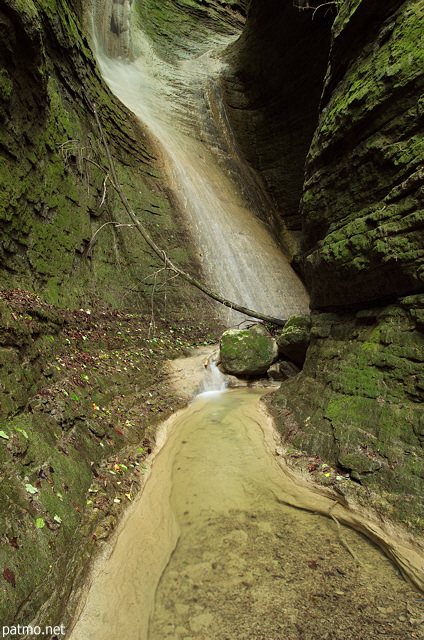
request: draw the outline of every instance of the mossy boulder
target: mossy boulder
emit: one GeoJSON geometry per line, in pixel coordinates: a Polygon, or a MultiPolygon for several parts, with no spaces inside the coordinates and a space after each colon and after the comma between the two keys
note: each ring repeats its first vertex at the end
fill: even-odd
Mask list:
{"type": "Polygon", "coordinates": [[[265,373],[278,356],[278,348],[275,340],[262,325],[255,325],[247,329],[240,329],[242,330],[231,329],[227,331],[222,335],[220,343],[220,351],[221,363],[227,373],[234,375],[244,377],[250,377],[259,376],[265,373]]]}
{"type": "Polygon", "coordinates": [[[305,315],[296,315],[290,317],[284,327],[277,339],[277,343],[280,354],[286,356],[298,364],[303,364],[305,360],[306,354],[310,341],[310,335],[311,321],[309,316],[305,315]]]}

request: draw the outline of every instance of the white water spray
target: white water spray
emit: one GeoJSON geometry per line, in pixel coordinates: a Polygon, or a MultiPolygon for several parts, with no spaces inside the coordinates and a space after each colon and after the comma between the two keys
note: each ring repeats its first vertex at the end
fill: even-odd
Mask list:
{"type": "Polygon", "coordinates": [[[195,396],[204,395],[217,395],[223,392],[227,389],[227,381],[226,377],[219,369],[216,362],[211,358],[207,365],[204,377],[195,396]]]}

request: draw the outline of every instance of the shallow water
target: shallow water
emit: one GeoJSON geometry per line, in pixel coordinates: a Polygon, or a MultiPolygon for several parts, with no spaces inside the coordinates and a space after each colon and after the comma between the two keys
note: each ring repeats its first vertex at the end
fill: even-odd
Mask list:
{"type": "Polygon", "coordinates": [[[94,571],[85,607],[81,612],[70,640],[108,640],[117,636],[130,640],[161,640],[168,638],[215,640],[308,639],[414,638],[410,620],[422,600],[401,578],[396,569],[380,551],[360,534],[343,526],[343,538],[361,561],[360,567],[339,540],[337,527],[332,519],[284,505],[285,476],[267,445],[261,425],[265,419],[257,403],[264,390],[243,389],[199,396],[176,420],[169,438],[157,458],[143,495],[128,518],[113,546],[94,571]]]}

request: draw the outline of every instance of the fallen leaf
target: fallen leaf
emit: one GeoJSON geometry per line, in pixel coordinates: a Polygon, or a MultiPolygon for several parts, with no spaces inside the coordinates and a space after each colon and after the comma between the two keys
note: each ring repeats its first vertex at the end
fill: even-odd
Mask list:
{"type": "Polygon", "coordinates": [[[17,536],[13,536],[15,537],[8,537],[10,545],[15,548],[19,548],[19,545],[17,541],[17,536]]]}
{"type": "Polygon", "coordinates": [[[27,492],[31,494],[35,494],[38,493],[38,489],[31,484],[27,483],[26,485],[25,483],[25,488],[27,492]]]}
{"type": "Polygon", "coordinates": [[[57,449],[63,453],[68,456],[69,454],[69,453],[64,447],[60,446],[58,446],[57,449]]]}
{"type": "Polygon", "coordinates": [[[5,568],[3,572],[3,576],[5,580],[11,584],[14,589],[16,585],[15,576],[15,575],[10,569],[6,568],[5,568]]]}
{"type": "Polygon", "coordinates": [[[45,522],[43,518],[37,518],[35,522],[37,528],[41,529],[42,528],[45,526],[45,522]]]}
{"type": "Polygon", "coordinates": [[[9,439],[9,437],[4,431],[0,431],[0,437],[4,439],[9,439]]]}
{"type": "Polygon", "coordinates": [[[28,439],[28,435],[26,431],[23,429],[16,427],[14,427],[16,431],[21,432],[23,436],[27,439],[28,439]]]}

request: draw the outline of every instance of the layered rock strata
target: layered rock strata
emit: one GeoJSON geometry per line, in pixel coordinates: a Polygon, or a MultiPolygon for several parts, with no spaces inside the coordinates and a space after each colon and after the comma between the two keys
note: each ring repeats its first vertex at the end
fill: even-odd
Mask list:
{"type": "Polygon", "coordinates": [[[336,3],[313,10],[254,3],[243,37],[234,44],[229,57],[234,69],[225,82],[229,110],[238,142],[264,177],[280,206],[280,218],[301,229],[300,247],[294,261],[310,291],[312,310],[312,337],[303,372],[283,384],[274,401],[274,411],[287,444],[322,456],[365,486],[384,493],[381,510],[421,528],[422,464],[423,349],[423,225],[422,191],[423,179],[422,92],[424,80],[422,39],[424,11],[423,3],[397,0],[380,5],[368,0],[359,0],[354,3],[336,3]],[[298,125],[303,132],[290,144],[298,125]]]}

